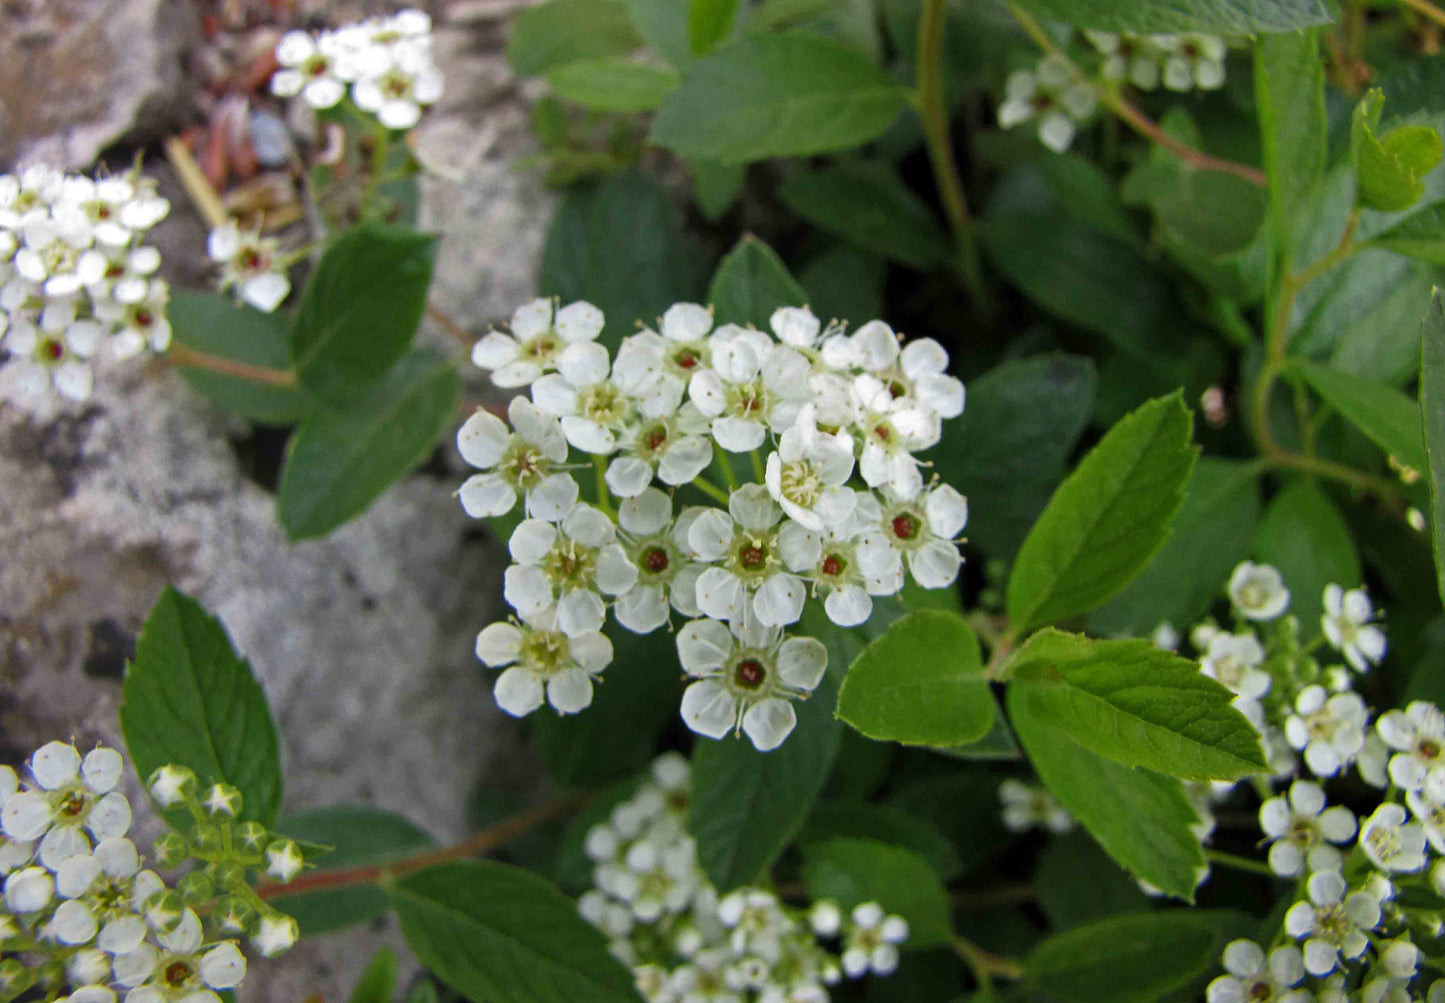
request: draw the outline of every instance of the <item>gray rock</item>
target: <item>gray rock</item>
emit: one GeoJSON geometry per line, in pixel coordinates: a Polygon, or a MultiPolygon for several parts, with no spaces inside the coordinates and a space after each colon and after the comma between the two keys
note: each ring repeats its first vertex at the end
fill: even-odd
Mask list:
{"type": "Polygon", "coordinates": [[[0,6],[0,164],[18,158],[68,169],[81,169],[95,160],[102,150],[124,137],[137,142],[153,140],[175,124],[191,99],[190,88],[184,86],[183,54],[200,32],[193,4],[187,0],[20,0],[0,6]]]}

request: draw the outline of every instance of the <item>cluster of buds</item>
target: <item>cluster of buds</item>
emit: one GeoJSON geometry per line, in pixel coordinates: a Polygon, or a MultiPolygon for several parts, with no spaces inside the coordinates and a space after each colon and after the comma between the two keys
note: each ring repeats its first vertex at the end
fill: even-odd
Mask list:
{"type": "Polygon", "coordinates": [[[956,541],[967,520],[967,501],[951,487],[926,480],[918,454],[939,442],[942,422],[963,412],[964,386],[946,372],[949,356],[935,340],[917,339],[905,343],[881,320],[849,332],[838,322],[825,326],[806,308],[782,307],[771,316],[771,333],[727,323],[715,328],[711,310],[688,302],[669,307],[656,328],[624,338],[615,359],[597,339],[604,327],[603,313],[584,301],[563,307],[539,298],[514,312],[509,333],[491,332],[474,347],[473,360],[501,387],[531,389],[510,402],[507,421],[481,410],[466,421],[457,439],[462,456],[481,471],[461,485],[460,501],[472,517],[501,517],[521,502],[526,517],[512,534],[504,594],[517,619],[489,626],[478,636],[477,655],[487,666],[505,668],[494,689],[500,707],[520,717],[548,702],[560,713],[578,712],[591,703],[594,678],[612,661],[612,645],[603,630],[609,607],[619,625],[641,635],[669,625],[674,611],[686,620],[675,636],[681,665],[692,679],[681,712],[690,729],[715,739],[743,731],[761,751],[776,748],[795,727],[794,700],[805,698],[823,679],[828,655],[819,640],[789,635],[811,597],[838,626],[855,627],[870,618],[875,597],[897,595],[908,577],[929,590],[952,586],[962,561],[956,541]],[[584,502],[569,459],[575,449],[595,466],[598,498],[584,502]]]}
{"type": "Polygon", "coordinates": [[[177,792],[171,804],[193,806],[198,825],[193,841],[171,832],[156,845],[157,866],[172,866],[193,855],[208,863],[171,887],[144,863],[128,835],[132,815],[127,799],[116,790],[124,764],[119,752],[101,746],[82,755],[72,743],[50,742],[31,755],[25,782],[9,767],[0,767],[0,875],[4,876],[0,921],[0,1000],[66,998],[72,1003],[113,1003],[121,994],[130,1003],[183,1000],[187,1003],[219,1003],[218,992],[236,988],[245,976],[246,963],[236,940],[247,935],[263,954],[276,954],[296,940],[296,922],[266,907],[245,882],[245,861],[229,847],[242,845],[249,835],[270,840],[263,829],[255,835],[245,823],[221,835],[240,799],[220,784],[207,798],[208,810],[195,801],[195,777],[182,768],[168,766],[158,772],[156,786],[177,792]]]}
{"type": "Polygon", "coordinates": [[[846,978],[890,974],[898,964],[898,947],[908,936],[907,923],[870,901],[845,912],[835,901],[818,901],[806,909],[790,908],[769,891],[746,886],[721,897],[698,864],[694,843],[684,829],[689,793],[689,766],[683,757],[668,753],[654,762],[650,776],[633,797],[615,806],[608,820],[591,829],[584,846],[594,865],[594,886],[578,900],[582,915],[610,938],[612,952],[633,970],[641,996],[653,1003],[828,1003],[830,987],[846,978]]]}
{"type": "Polygon", "coordinates": [[[1162,85],[1170,91],[1217,90],[1225,83],[1226,40],[1217,36],[1202,34],[1140,34],[1128,32],[1115,33],[1085,30],[1084,36],[1103,57],[1102,73],[1106,80],[1130,84],[1142,90],[1151,91],[1162,85]]]}
{"type": "Polygon", "coordinates": [[[89,360],[102,349],[118,359],[132,357],[147,349],[165,351],[172,333],[165,314],[170,288],[156,274],[162,260],[157,249],[142,244],[144,233],[168,214],[170,204],[156,194],[153,182],[133,170],[123,175],[92,178],[67,175],[43,166],[32,166],[16,174],[0,174],[0,343],[22,391],[34,397],[52,387],[65,398],[87,400],[93,383],[89,360]]]}

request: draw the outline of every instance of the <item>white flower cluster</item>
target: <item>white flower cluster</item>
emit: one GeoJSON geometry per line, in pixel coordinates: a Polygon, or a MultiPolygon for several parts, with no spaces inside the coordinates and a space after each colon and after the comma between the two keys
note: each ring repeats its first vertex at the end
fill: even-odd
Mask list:
{"type": "Polygon", "coordinates": [[[72,743],[50,742],[29,759],[29,781],[24,784],[10,767],[0,767],[0,873],[4,878],[0,925],[0,997],[12,999],[38,987],[44,999],[62,998],[77,1003],[169,1003],[220,1003],[218,992],[235,988],[244,978],[247,963],[233,938],[246,928],[225,929],[225,915],[218,917],[220,937],[207,938],[194,898],[169,889],[155,872],[143,868],[140,854],[127,837],[132,812],[124,796],[115,790],[124,764],[118,752],[101,746],[82,756],[72,743]]]}
{"type": "Polygon", "coordinates": [[[1017,70],[1010,74],[1005,85],[1005,99],[997,111],[998,124],[1005,129],[1035,121],[1039,139],[1048,148],[1058,153],[1066,151],[1072,143],[1079,125],[1089,119],[1097,108],[1097,95],[1091,82],[1082,76],[1067,57],[1054,53],[1043,57],[1034,70],[1017,70]]]}
{"type": "Polygon", "coordinates": [[[948,353],[932,338],[901,343],[894,331],[877,319],[850,333],[839,323],[825,327],[808,309],[785,307],[771,315],[772,334],[731,324],[715,327],[710,309],[686,302],[669,307],[657,326],[624,339],[614,361],[597,339],[604,325],[603,313],[584,301],[560,307],[540,298],[514,312],[509,333],[491,332],[475,345],[473,359],[500,387],[531,389],[510,402],[507,421],[480,410],[465,422],[456,439],[463,458],[480,470],[459,489],[461,504],[474,517],[504,516],[520,502],[526,517],[512,534],[504,594],[519,619],[486,627],[478,637],[477,656],[490,667],[505,668],[494,689],[500,707],[520,717],[548,702],[561,714],[590,705],[594,678],[612,661],[612,644],[602,632],[609,606],[621,627],[644,634],[669,624],[673,611],[690,620],[677,631],[678,658],[693,682],[685,693],[681,712],[690,729],[714,739],[742,731],[763,751],[778,747],[796,725],[792,701],[806,697],[825,675],[827,652],[817,639],[788,636],[811,593],[836,625],[856,626],[871,617],[874,597],[897,594],[908,576],[925,589],[950,587],[962,564],[956,540],[967,520],[967,500],[948,485],[926,482],[917,453],[939,442],[942,422],[963,412],[964,385],[947,374],[948,353]],[[601,496],[595,505],[581,501],[568,450],[591,455],[601,496]],[[740,483],[734,455],[752,472],[753,483],[740,483]]]}
{"type": "Polygon", "coordinates": [[[1225,81],[1226,41],[1218,36],[1199,34],[1167,35],[1084,31],[1086,38],[1104,58],[1102,73],[1106,79],[1127,83],[1146,91],[1154,90],[1162,83],[1166,89],[1177,92],[1220,89],[1225,81]]]}
{"type": "Polygon", "coordinates": [[[1006,828],[1014,832],[1022,832],[1037,827],[1056,834],[1065,833],[1072,830],[1075,824],[1073,817],[1043,785],[1025,783],[1014,778],[1007,778],[999,783],[998,793],[1002,807],[1002,819],[1006,828]]]}
{"type": "Polygon", "coordinates": [[[584,849],[594,864],[594,887],[578,900],[581,915],[610,938],[612,953],[632,969],[641,995],[651,1003],[828,1003],[828,987],[848,978],[891,973],[898,965],[898,946],[908,938],[908,924],[900,917],[887,915],[877,903],[861,903],[846,914],[834,901],[819,901],[805,911],[787,907],[771,892],[747,886],[720,897],[697,862],[694,843],[684,829],[689,793],[689,765],[680,755],[668,753],[654,762],[651,774],[633,797],[614,807],[608,820],[589,831],[584,849]]]}
{"type": "Polygon", "coordinates": [[[16,174],[0,174],[0,347],[7,351],[23,392],[38,396],[51,386],[64,397],[79,401],[88,399],[94,382],[88,360],[103,348],[119,359],[135,356],[146,348],[163,352],[170,344],[171,332],[166,316],[169,287],[155,275],[162,261],[158,250],[140,243],[146,231],[167,215],[170,203],[156,194],[154,183],[135,170],[119,176],[92,178],[67,175],[43,166],[32,166],[16,174]]]}
{"type": "Polygon", "coordinates": [[[300,95],[309,106],[318,110],[336,107],[349,93],[353,106],[375,117],[386,129],[405,130],[417,125],[423,108],[439,100],[443,90],[443,76],[433,60],[430,17],[423,11],[409,8],[389,17],[374,18],[315,35],[299,31],[286,32],[275,49],[279,68],[270,81],[273,94],[285,97],[300,95]]]}

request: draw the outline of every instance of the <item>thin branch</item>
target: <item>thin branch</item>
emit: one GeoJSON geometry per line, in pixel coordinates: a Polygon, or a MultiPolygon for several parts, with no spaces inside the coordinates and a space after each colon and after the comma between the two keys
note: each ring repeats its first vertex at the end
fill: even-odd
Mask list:
{"type": "Polygon", "coordinates": [[[990,975],[1008,979],[1018,979],[1022,977],[1024,967],[1018,960],[994,955],[967,938],[956,936],[953,944],[955,951],[973,972],[982,989],[988,986],[990,975]]]}
{"type": "Polygon", "coordinates": [[[271,386],[288,388],[296,386],[296,378],[292,372],[273,369],[199,351],[173,341],[167,351],[167,357],[175,365],[215,372],[253,382],[271,386]]]}
{"type": "Polygon", "coordinates": [[[428,303],[425,309],[426,316],[456,341],[464,347],[469,348],[478,340],[460,324],[434,304],[428,303]]]}
{"type": "Polygon", "coordinates": [[[1441,26],[1445,26],[1445,10],[1426,0],[1401,0],[1402,4],[1412,9],[1423,16],[1441,26]]]}
{"type": "Polygon", "coordinates": [[[215,229],[224,225],[230,217],[228,212],[184,141],[179,136],[171,136],[164,139],[163,147],[167,158],[189,196],[193,204],[210,229],[215,229]]]}
{"type": "Polygon", "coordinates": [[[1205,849],[1206,858],[1212,863],[1237,870],[1276,879],[1281,878],[1266,863],[1249,858],[1213,849],[1205,849]]]}

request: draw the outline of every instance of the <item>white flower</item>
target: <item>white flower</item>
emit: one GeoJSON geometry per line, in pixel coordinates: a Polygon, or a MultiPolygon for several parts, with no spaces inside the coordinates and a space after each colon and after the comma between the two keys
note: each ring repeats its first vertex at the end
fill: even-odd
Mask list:
{"type": "Polygon", "coordinates": [[[220,290],[234,288],[239,298],[257,309],[267,313],[274,312],[290,292],[290,282],[283,263],[277,256],[277,240],[260,237],[259,232],[243,234],[232,221],[211,231],[207,244],[208,256],[222,268],[220,290]]]}
{"type": "Polygon", "coordinates": [[[1159,36],[1167,41],[1164,46],[1170,52],[1163,66],[1162,80],[1166,88],[1175,91],[1187,91],[1197,87],[1202,90],[1214,90],[1223,86],[1225,78],[1224,61],[1227,49],[1222,38],[1200,34],[1185,34],[1177,36],[1159,36]]]}
{"type": "Polygon", "coordinates": [[[695,559],[715,565],[704,569],[697,579],[697,606],[705,615],[721,620],[736,620],[751,610],[764,625],[781,626],[798,621],[807,594],[802,580],[785,570],[778,540],[777,526],[782,514],[763,485],[747,484],[730,494],[728,512],[706,508],[692,523],[688,531],[688,543],[695,559]]]}
{"type": "Polygon", "coordinates": [[[814,903],[809,911],[809,919],[810,927],[818,937],[829,938],[836,936],[841,929],[842,925],[843,914],[837,903],[832,900],[821,900],[814,903]]]}
{"type": "Polygon", "coordinates": [[[1079,77],[1066,58],[1051,53],[1042,59],[1034,72],[1020,70],[1011,74],[1006,83],[1006,99],[998,109],[998,123],[1005,130],[1037,118],[1039,137],[1046,147],[1058,153],[1064,152],[1071,144],[1076,131],[1076,125],[1092,115],[1097,104],[1097,98],[1089,82],[1079,77]]]}
{"type": "Polygon", "coordinates": [[[509,402],[508,416],[513,432],[496,416],[480,408],[464,423],[457,436],[457,445],[465,461],[485,472],[473,475],[459,488],[458,497],[470,517],[501,516],[512,509],[519,494],[525,497],[528,516],[553,521],[560,519],[577,502],[578,488],[571,475],[559,468],[567,461],[568,449],[559,421],[538,408],[524,396],[516,396],[509,402]]]}
{"type": "Polygon", "coordinates": [[[592,677],[601,673],[612,660],[612,643],[602,633],[588,633],[569,636],[556,628],[555,608],[550,607],[522,620],[522,624],[494,623],[480,632],[476,645],[476,656],[490,668],[508,667],[498,678],[494,688],[494,695],[500,708],[513,716],[525,716],[540,707],[544,697],[561,714],[575,713],[590,705],[593,691],[592,677]]]}
{"type": "Polygon", "coordinates": [[[1265,621],[1275,619],[1287,609],[1291,597],[1278,570],[1270,565],[1261,565],[1246,561],[1237,565],[1230,577],[1228,591],[1232,602],[1241,615],[1251,620],[1265,621]]]}
{"type": "Polygon", "coordinates": [[[1360,957],[1370,944],[1366,932],[1374,929],[1381,921],[1380,902],[1366,890],[1349,891],[1344,878],[1336,870],[1314,872],[1307,882],[1308,901],[1296,902],[1285,915],[1284,926],[1289,936],[1305,940],[1303,952],[1305,969],[1312,975],[1325,976],[1334,970],[1341,955],[1347,962],[1360,957]]]}
{"type": "Polygon", "coordinates": [[[1307,864],[1309,871],[1340,869],[1343,865],[1343,854],[1330,843],[1345,844],[1356,834],[1357,820],[1347,807],[1335,806],[1327,809],[1324,790],[1318,785],[1308,781],[1298,780],[1291,785],[1287,795],[1279,795],[1264,802],[1259,811],[1260,827],[1271,842],[1268,858],[1271,869],[1277,874],[1293,877],[1304,873],[1307,864]]]}
{"type": "Polygon", "coordinates": [[[792,924],[775,895],[760,889],[741,889],[730,894],[719,902],[717,911],[719,920],[730,930],[729,944],[736,958],[750,954],[766,960],[775,960],[780,956],[783,938],[791,931],[792,924]]]}
{"type": "Polygon", "coordinates": [[[854,378],[852,389],[856,410],[855,424],[864,435],[858,470],[869,487],[887,490],[892,497],[908,500],[916,497],[923,485],[919,462],[913,454],[937,444],[941,436],[941,424],[938,414],[917,404],[912,398],[894,395],[887,384],[872,375],[864,374],[854,378]]]}
{"type": "Polygon", "coordinates": [[[690,483],[712,463],[714,451],[708,435],[709,423],[689,401],[672,414],[642,418],[623,426],[617,438],[618,451],[608,463],[605,479],[610,491],[622,498],[635,497],[651,483],[655,474],[664,484],[675,486],[690,483]]]}
{"type": "Polygon", "coordinates": [[[1382,715],[1376,723],[1376,730],[1387,746],[1398,751],[1389,760],[1389,776],[1393,782],[1408,791],[1418,791],[1424,787],[1427,776],[1432,769],[1445,765],[1445,717],[1435,705],[1426,701],[1413,701],[1403,710],[1391,710],[1382,715]]]}
{"type": "Polygon", "coordinates": [[[1106,57],[1102,69],[1103,75],[1107,80],[1126,81],[1145,91],[1157,89],[1160,79],[1160,61],[1163,52],[1151,36],[1125,32],[1117,34],[1095,31],[1084,31],[1085,37],[1106,57]]]}
{"type": "Polygon", "coordinates": [[[271,91],[278,96],[290,97],[299,93],[311,108],[324,109],[336,106],[346,94],[346,79],[352,74],[348,62],[350,54],[337,33],[325,33],[316,38],[302,31],[289,31],[279,40],[275,55],[280,67],[271,78],[271,91]]]}
{"type": "Polygon", "coordinates": [[[624,550],[629,561],[637,570],[637,585],[616,600],[614,616],[627,629],[640,634],[649,633],[669,621],[669,605],[685,616],[697,616],[696,583],[704,568],[691,560],[687,534],[692,523],[704,510],[692,507],[673,521],[671,499],[657,488],[647,488],[636,497],[624,500],[618,507],[618,520],[623,533],[624,550]]]}
{"type": "Polygon", "coordinates": [[[948,484],[940,484],[909,500],[897,500],[882,504],[866,495],[859,498],[860,519],[866,519],[871,526],[867,539],[880,539],[902,555],[915,582],[924,588],[935,589],[948,587],[956,580],[962,559],[955,541],[966,524],[968,511],[966,498],[948,484]]]}
{"type": "Polygon", "coordinates": [[[444,77],[433,61],[428,45],[399,42],[392,45],[384,60],[367,67],[367,73],[353,84],[352,97],[357,107],[374,114],[384,127],[393,130],[407,130],[418,124],[423,108],[436,102],[443,95],[444,77]]]}
{"type": "Polygon", "coordinates": [[[1201,669],[1204,674],[1218,681],[1236,694],[1257,699],[1267,693],[1272,683],[1271,675],[1259,668],[1265,657],[1265,651],[1253,633],[1235,634],[1218,632],[1210,639],[1206,655],[1201,661],[1201,669]]]}
{"type": "Polygon", "coordinates": [[[880,534],[867,532],[873,525],[862,523],[855,503],[853,514],[847,519],[829,524],[823,533],[815,533],[792,521],[781,526],[778,538],[779,550],[789,570],[812,580],[823,593],[825,612],[835,624],[850,627],[866,622],[873,610],[872,595],[896,595],[904,585],[903,563],[899,552],[885,542],[880,534]]]}
{"type": "Polygon", "coordinates": [[[12,872],[4,882],[4,898],[6,907],[13,913],[22,914],[36,913],[47,906],[53,895],[54,888],[52,875],[44,867],[28,867],[12,872]]]}
{"type": "Polygon", "coordinates": [[[691,730],[717,740],[741,729],[761,752],[778,747],[797,724],[791,701],[808,696],[821,681],[827,666],[827,651],[822,643],[810,637],[785,637],[780,628],[764,626],[753,616],[744,615],[729,625],[705,619],[691,621],[679,631],[676,644],[683,669],[697,680],[683,694],[682,715],[691,730]]]}
{"type": "Polygon", "coordinates": [[[1323,777],[1335,775],[1361,752],[1365,743],[1365,729],[1368,713],[1362,698],[1353,693],[1328,694],[1324,687],[1316,684],[1306,687],[1296,698],[1294,711],[1285,722],[1285,735],[1291,746],[1302,751],[1305,763],[1314,774],[1323,777]]]}
{"type": "Polygon", "coordinates": [[[1374,612],[1366,591],[1362,588],[1346,591],[1336,583],[1325,587],[1323,596],[1325,611],[1321,618],[1321,624],[1325,635],[1331,645],[1341,652],[1356,671],[1362,672],[1382,658],[1386,649],[1386,640],[1383,631],[1371,622],[1374,612]]]}
{"type": "Polygon", "coordinates": [[[536,299],[518,308],[512,315],[508,333],[493,331],[481,338],[473,348],[471,358],[474,365],[492,371],[492,382],[503,389],[527,386],[547,372],[553,371],[561,351],[568,345],[595,341],[605,325],[604,314],[589,302],[578,301],[557,309],[551,299],[536,299]]]}
{"type": "Polygon", "coordinates": [[[1166,620],[1156,626],[1150,637],[1151,644],[1161,650],[1178,651],[1180,643],[1180,636],[1176,628],[1166,620]]]}
{"type": "Polygon", "coordinates": [[[775,343],[767,334],[726,324],[713,333],[710,343],[712,367],[693,373],[688,386],[689,396],[700,412],[712,421],[712,433],[716,442],[729,452],[748,452],[761,446],[769,429],[780,433],[792,425],[810,393],[808,380],[810,369],[808,359],[791,347],[775,343]]]}
{"type": "Polygon", "coordinates": [[[578,503],[556,524],[538,519],[528,519],[519,524],[509,540],[509,549],[515,563],[504,574],[504,597],[524,617],[533,616],[554,605],[558,629],[570,637],[601,631],[606,609],[600,594],[623,595],[637,583],[638,571],[616,540],[615,526],[603,513],[585,503],[578,503]]]}
{"type": "Polygon", "coordinates": [[[559,417],[567,441],[580,450],[595,455],[608,455],[616,449],[618,432],[625,426],[633,411],[632,400],[618,385],[609,379],[610,363],[607,348],[595,342],[568,344],[556,357],[557,372],[543,375],[532,383],[532,398],[540,409],[559,417]]]}
{"type": "Polygon", "coordinates": [[[1423,826],[1416,822],[1407,822],[1408,814],[1403,806],[1393,803],[1384,803],[1361,825],[1359,844],[1374,865],[1384,871],[1395,872],[1413,872],[1421,870],[1426,864],[1426,834],[1423,826]]]}
{"type": "Polygon", "coordinates": [[[148,898],[164,887],[154,872],[141,871],[139,854],[130,840],[118,837],[101,841],[92,853],[79,854],[64,861],[56,871],[56,890],[61,897],[71,900],[58,909],[53,924],[61,940],[73,944],[86,943],[97,936],[95,947],[109,954],[120,954],[136,949],[146,934],[146,923],[139,914],[148,898]]]}
{"type": "Polygon", "coordinates": [[[855,907],[851,914],[851,924],[841,957],[842,970],[851,978],[857,978],[871,971],[880,975],[890,974],[896,969],[899,958],[898,945],[906,940],[909,932],[908,925],[901,917],[886,914],[877,902],[865,902],[855,907]]]}
{"type": "Polygon", "coordinates": [[[126,1003],[188,1003],[212,1000],[211,990],[233,989],[244,980],[246,961],[234,942],[226,941],[205,947],[200,921],[194,912],[187,908],[173,930],[158,935],[159,950],[148,943],[143,943],[134,950],[116,957],[114,965],[115,981],[130,990],[126,996],[126,1003]]]}
{"type": "Polygon", "coordinates": [[[795,348],[804,350],[813,349],[818,343],[822,329],[821,320],[807,307],[782,306],[776,309],[770,316],[769,327],[780,341],[795,348]]]}
{"type": "Polygon", "coordinates": [[[1293,946],[1281,946],[1268,954],[1255,942],[1241,939],[1231,942],[1225,949],[1222,960],[1227,974],[1214,979],[1206,990],[1206,1003],[1311,1003],[1312,998],[1308,991],[1294,989],[1305,977],[1302,952],[1293,946]]]}
{"type": "Polygon", "coordinates": [[[146,296],[140,300],[128,303],[97,301],[93,307],[97,319],[111,325],[113,333],[107,345],[113,357],[121,359],[134,357],[147,347],[156,352],[164,352],[171,342],[172,330],[166,315],[166,307],[169,297],[169,285],[158,279],[150,282],[146,296]]]}
{"type": "Polygon", "coordinates": [[[299,928],[296,920],[291,916],[280,913],[261,917],[251,941],[262,956],[269,958],[277,956],[290,948],[299,937],[299,928]]]}
{"type": "Polygon", "coordinates": [[[641,840],[632,844],[624,856],[623,865],[635,880],[628,883],[626,894],[620,896],[628,903],[636,920],[645,923],[655,923],[665,915],[677,914],[688,907],[698,886],[699,876],[695,849],[691,840],[685,837],[675,843],[641,840]]]}
{"type": "Polygon", "coordinates": [[[845,487],[852,473],[854,463],[852,438],[843,430],[831,435],[818,430],[814,407],[810,403],[801,409],[794,424],[782,433],[777,450],[769,454],[766,462],[765,481],[769,493],[788,516],[807,529],[817,531],[851,519],[855,505],[854,493],[845,487]]]}
{"type": "Polygon", "coordinates": [[[1387,763],[1390,756],[1390,750],[1375,728],[1366,733],[1365,745],[1356,762],[1356,767],[1361,779],[1367,784],[1379,789],[1385,789],[1389,783],[1387,763]]]}
{"type": "Polygon", "coordinates": [[[87,361],[96,349],[102,330],[94,321],[65,321],[49,319],[53,311],[47,310],[38,325],[27,319],[14,319],[0,344],[12,354],[10,365],[15,368],[22,392],[36,397],[52,387],[65,398],[76,401],[87,401],[93,388],[93,376],[87,361]]]}
{"type": "MultiPolygon", "coordinates": [[[[1445,801],[1431,795],[1427,786],[1426,792],[1410,791],[1406,793],[1406,802],[1411,812],[1422,825],[1430,843],[1438,853],[1445,854],[1445,801]]],[[[1433,774],[1445,782],[1445,772],[1433,774]]]]}
{"type": "Polygon", "coordinates": [[[676,303],[665,312],[659,323],[660,332],[645,330],[624,339],[613,367],[613,375],[620,385],[638,399],[641,412],[650,418],[667,415],[677,412],[692,376],[711,367],[711,350],[709,339],[713,318],[710,309],[694,303],[676,303]]]}
{"type": "Polygon", "coordinates": [[[1006,827],[1012,831],[1021,832],[1037,826],[1055,833],[1069,832],[1074,826],[1073,817],[1048,790],[1041,786],[1028,784],[1013,778],[1007,778],[999,783],[998,795],[1002,805],[1002,819],[1006,827]]]}
{"type": "Polygon", "coordinates": [[[117,751],[97,747],[82,759],[72,744],[51,741],[31,756],[30,771],[37,788],[8,797],[0,814],[0,827],[10,839],[21,841],[41,840],[37,855],[41,863],[53,870],[69,857],[91,850],[87,833],[101,840],[125,835],[132,817],[126,798],[113,790],[120,777],[122,762],[117,751]]]}

